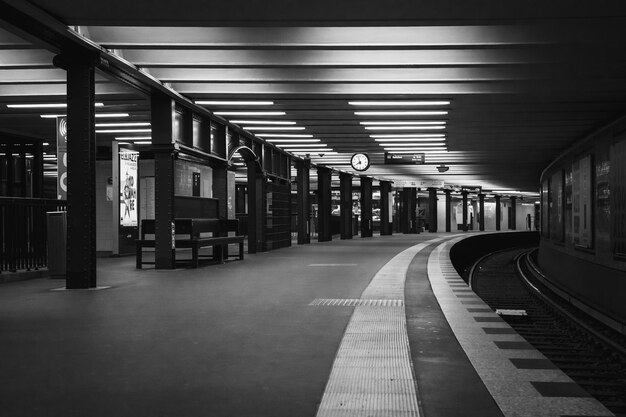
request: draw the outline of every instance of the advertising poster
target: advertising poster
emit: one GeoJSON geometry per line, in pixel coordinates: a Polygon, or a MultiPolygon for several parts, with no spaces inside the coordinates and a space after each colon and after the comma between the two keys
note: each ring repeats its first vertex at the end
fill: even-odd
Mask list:
{"type": "Polygon", "coordinates": [[[137,191],[138,179],[138,161],[139,153],[135,151],[124,150],[120,150],[119,154],[120,180],[120,226],[138,226],[138,221],[137,191]]]}
{"type": "Polygon", "coordinates": [[[57,117],[56,121],[57,149],[57,198],[61,200],[67,200],[67,117],[57,117]]]}

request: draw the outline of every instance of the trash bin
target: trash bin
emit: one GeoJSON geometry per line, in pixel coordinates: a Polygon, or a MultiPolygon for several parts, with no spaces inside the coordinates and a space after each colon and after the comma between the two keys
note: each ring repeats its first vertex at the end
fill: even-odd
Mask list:
{"type": "Polygon", "coordinates": [[[48,270],[51,278],[64,278],[66,274],[66,243],[67,223],[65,210],[55,212],[47,212],[47,237],[48,259],[48,270]]]}

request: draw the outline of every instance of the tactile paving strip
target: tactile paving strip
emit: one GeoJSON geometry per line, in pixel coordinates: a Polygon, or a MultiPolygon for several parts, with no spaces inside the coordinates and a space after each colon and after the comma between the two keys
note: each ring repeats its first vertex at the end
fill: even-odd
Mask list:
{"type": "Polygon", "coordinates": [[[416,384],[409,350],[404,303],[404,285],[408,266],[417,253],[430,244],[444,239],[438,238],[416,245],[401,252],[381,268],[364,291],[360,300],[314,300],[310,305],[349,305],[355,308],[338,350],[324,394],[317,413],[317,417],[344,417],[363,416],[372,417],[379,416],[420,417],[416,384]]]}
{"type": "Polygon", "coordinates": [[[369,299],[315,299],[308,305],[313,306],[345,306],[349,307],[364,306],[394,307],[400,307],[404,305],[404,300],[391,300],[385,299],[381,300],[369,299]]]}

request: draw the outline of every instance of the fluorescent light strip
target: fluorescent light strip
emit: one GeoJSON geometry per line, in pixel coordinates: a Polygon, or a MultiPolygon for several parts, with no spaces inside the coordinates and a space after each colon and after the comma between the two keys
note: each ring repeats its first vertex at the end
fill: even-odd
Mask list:
{"type": "Polygon", "coordinates": [[[447,115],[449,111],[362,111],[353,112],[358,116],[410,116],[408,115],[415,116],[421,115],[422,116],[447,115]]]}
{"type": "Polygon", "coordinates": [[[278,144],[277,146],[285,148],[285,147],[298,148],[324,148],[328,146],[325,144],[305,144],[299,145],[295,143],[289,143],[287,144],[278,144]]]}
{"type": "Polygon", "coordinates": [[[221,100],[196,100],[194,104],[205,105],[233,105],[240,106],[238,105],[253,106],[261,106],[272,105],[275,103],[272,101],[243,101],[221,100]]]}
{"type": "Polygon", "coordinates": [[[320,142],[320,139],[292,139],[294,140],[288,139],[269,139],[266,141],[273,143],[305,143],[320,142]]]}
{"type": "Polygon", "coordinates": [[[111,129],[107,130],[96,130],[96,133],[146,133],[150,133],[152,129],[111,129]]]}
{"type": "Polygon", "coordinates": [[[244,126],[243,128],[244,130],[255,131],[263,130],[282,131],[298,131],[305,130],[305,127],[291,126],[244,126]]]}
{"type": "Polygon", "coordinates": [[[438,130],[445,129],[447,126],[365,126],[365,130],[438,130]]]}
{"type": "Polygon", "coordinates": [[[304,152],[308,153],[312,152],[317,153],[325,153],[333,150],[330,148],[284,148],[285,151],[290,152],[304,152]]]}
{"type": "Polygon", "coordinates": [[[370,138],[392,138],[396,139],[397,138],[445,138],[445,133],[413,133],[411,134],[370,134],[370,138]]]}
{"type": "MultiPolygon", "coordinates": [[[[9,108],[37,109],[38,108],[66,108],[68,103],[31,103],[29,104],[7,104],[6,106],[9,108]]],[[[105,105],[102,103],[95,103],[95,107],[102,107],[105,105]]]]}
{"type": "Polygon", "coordinates": [[[126,127],[151,126],[150,122],[120,122],[118,123],[97,123],[96,122],[95,127],[126,127]]]}
{"type": "MultiPolygon", "coordinates": [[[[110,118],[125,117],[129,117],[129,113],[96,113],[95,116],[97,118],[110,118]]],[[[52,118],[63,117],[67,117],[67,115],[65,114],[43,114],[39,116],[42,118],[52,118]]]]}
{"type": "Polygon", "coordinates": [[[419,101],[353,101],[347,102],[351,105],[358,106],[432,106],[450,105],[450,101],[433,101],[421,100],[419,101]]]}
{"type": "MultiPolygon", "coordinates": [[[[338,155],[338,152],[318,152],[321,150],[317,149],[313,149],[315,150],[306,151],[308,150],[303,150],[289,151],[292,153],[300,155],[300,154],[319,153],[324,153],[325,157],[327,155],[338,155]]],[[[288,151],[290,150],[285,150],[288,151]]]]}
{"type": "Polygon", "coordinates": [[[447,121],[361,121],[360,124],[363,125],[445,125],[447,121]]]}
{"type": "Polygon", "coordinates": [[[446,138],[385,138],[383,139],[373,139],[377,142],[382,142],[384,143],[389,142],[402,142],[413,143],[436,142],[445,142],[446,138]]]}
{"type": "Polygon", "coordinates": [[[434,151],[444,150],[447,148],[420,148],[402,147],[399,147],[395,148],[383,148],[388,152],[392,152],[390,153],[401,151],[417,152],[434,151]]]}
{"type": "Polygon", "coordinates": [[[213,113],[217,115],[229,116],[281,116],[287,114],[282,111],[219,111],[213,113]]]}
{"type": "Polygon", "coordinates": [[[137,141],[135,142],[134,143],[134,144],[139,145],[148,145],[152,143],[151,141],[137,141]]]}
{"type": "Polygon", "coordinates": [[[256,134],[256,136],[264,138],[311,138],[314,136],[310,134],[284,134],[262,133],[258,133],[260,134],[256,134]]]}
{"type": "MultiPolygon", "coordinates": [[[[411,145],[410,143],[381,143],[380,146],[387,147],[405,147],[411,145]]],[[[415,147],[431,147],[435,146],[436,147],[440,147],[446,144],[442,143],[417,143],[416,142],[415,147]]]]}
{"type": "Polygon", "coordinates": [[[388,150],[389,153],[404,154],[423,153],[430,155],[430,152],[427,150],[388,150]]]}
{"type": "Polygon", "coordinates": [[[116,137],[115,140],[120,141],[124,140],[127,141],[147,140],[151,140],[152,138],[149,136],[126,136],[122,137],[116,137]]]}
{"type": "Polygon", "coordinates": [[[296,123],[297,122],[291,121],[275,121],[267,120],[269,121],[259,120],[229,120],[230,123],[238,124],[243,125],[243,124],[256,125],[295,125],[296,123]]]}

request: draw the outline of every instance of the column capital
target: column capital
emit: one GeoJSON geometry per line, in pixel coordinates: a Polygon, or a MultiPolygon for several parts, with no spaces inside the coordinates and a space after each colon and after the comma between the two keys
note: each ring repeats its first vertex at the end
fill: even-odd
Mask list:
{"type": "Polygon", "coordinates": [[[94,68],[104,62],[99,52],[88,53],[84,51],[65,50],[53,57],[53,65],[54,65],[65,70],[75,66],[85,66],[94,68]]]}

